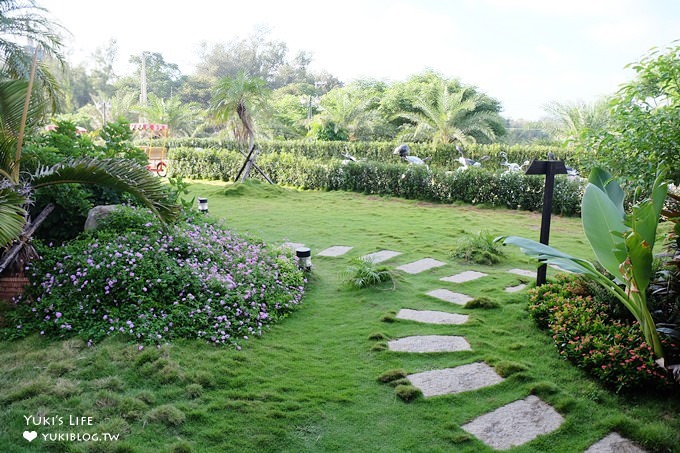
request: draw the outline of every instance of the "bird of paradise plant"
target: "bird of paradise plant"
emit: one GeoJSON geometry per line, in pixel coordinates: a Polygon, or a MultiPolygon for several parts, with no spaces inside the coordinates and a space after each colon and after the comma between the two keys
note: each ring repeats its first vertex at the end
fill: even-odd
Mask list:
{"type": "Polygon", "coordinates": [[[518,246],[524,254],[568,271],[588,276],[608,290],[628,309],[638,322],[646,341],[652,348],[658,364],[664,367],[664,353],[658,332],[647,305],[646,291],[653,276],[653,251],[657,227],[668,189],[663,169],[659,169],[650,196],[634,205],[628,214],[624,208],[624,192],[608,171],[596,167],[592,171],[582,201],[582,221],[585,234],[601,266],[615,278],[612,279],[598,270],[594,264],[586,260],[569,255],[549,246],[524,238],[513,236],[505,236],[495,239],[506,244],[518,246]]]}

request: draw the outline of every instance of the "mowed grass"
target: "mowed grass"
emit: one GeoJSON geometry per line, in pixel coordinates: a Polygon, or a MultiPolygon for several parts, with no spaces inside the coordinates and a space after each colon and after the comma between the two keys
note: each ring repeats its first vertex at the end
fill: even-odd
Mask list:
{"type": "MultiPolygon", "coordinates": [[[[90,348],[78,340],[50,341],[35,337],[17,342],[4,342],[0,355],[0,444],[2,451],[278,452],[319,451],[388,452],[493,451],[460,427],[478,416],[533,393],[556,408],[566,419],[560,429],[513,450],[520,452],[579,452],[614,430],[654,451],[680,451],[680,399],[650,395],[615,396],[559,357],[546,334],[537,330],[528,318],[525,293],[509,294],[503,288],[532,280],[504,272],[511,268],[533,269],[533,264],[513,248],[506,249],[507,259],[496,266],[469,265],[449,258],[462,235],[484,230],[494,235],[515,234],[537,239],[541,214],[465,206],[440,205],[338,192],[304,192],[252,183],[239,186],[194,182],[191,195],[208,197],[210,212],[240,232],[247,232],[272,244],[298,241],[312,248],[314,266],[302,307],[261,337],[249,340],[240,351],[214,347],[199,341],[186,341],[142,351],[115,338],[90,348]],[[487,362],[507,379],[498,385],[471,392],[405,402],[396,396],[394,388],[376,379],[386,371],[399,369],[409,373],[451,367],[479,361],[487,362]],[[396,270],[396,285],[357,290],[347,287],[341,279],[352,258],[383,249],[403,252],[385,264],[394,267],[429,256],[448,264],[413,276],[396,270]],[[385,339],[427,334],[463,335],[470,343],[473,351],[433,354],[396,353],[385,350],[385,339]],[[436,326],[392,319],[400,308],[439,310],[470,314],[470,322],[459,326],[436,326]],[[499,308],[465,309],[424,295],[427,291],[444,288],[497,302],[499,308]],[[25,416],[92,416],[93,427],[26,426],[25,416]],[[39,433],[120,433],[119,441],[95,442],[43,441],[39,433]],[[477,270],[490,275],[475,281],[455,285],[438,279],[466,270],[477,270]],[[355,247],[348,254],[337,258],[317,257],[318,252],[335,244],[355,247]],[[29,444],[21,435],[26,429],[38,431],[40,437],[29,444]]],[[[579,256],[592,257],[578,219],[554,217],[550,243],[579,256]]]]}

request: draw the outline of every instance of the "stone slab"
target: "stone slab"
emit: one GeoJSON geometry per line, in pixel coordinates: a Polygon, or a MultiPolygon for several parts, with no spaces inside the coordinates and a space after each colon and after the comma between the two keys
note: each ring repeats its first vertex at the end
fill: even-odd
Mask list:
{"type": "Polygon", "coordinates": [[[505,288],[505,291],[508,292],[513,293],[521,291],[527,287],[527,285],[525,284],[519,284],[519,285],[508,287],[505,288]]]}
{"type": "Polygon", "coordinates": [[[348,246],[332,246],[318,253],[318,256],[335,257],[341,256],[345,254],[350,251],[354,247],[348,246]]]}
{"type": "Polygon", "coordinates": [[[382,250],[377,252],[376,252],[363,256],[362,259],[369,261],[375,264],[383,262],[401,254],[401,252],[392,251],[388,250],[382,250]]]}
{"type": "Polygon", "coordinates": [[[461,283],[474,280],[488,275],[488,274],[476,271],[464,271],[464,272],[447,277],[440,278],[440,280],[449,282],[454,283],[461,283]]]}
{"type": "Polygon", "coordinates": [[[444,301],[460,305],[464,305],[471,300],[473,300],[473,298],[467,295],[460,293],[453,292],[449,290],[445,289],[437,289],[428,292],[427,295],[433,297],[437,298],[444,301]]]}
{"type": "Polygon", "coordinates": [[[468,316],[464,315],[437,311],[426,311],[428,310],[421,311],[409,309],[401,309],[395,317],[399,319],[410,320],[418,322],[434,324],[462,324],[468,321],[468,316]]]}
{"type": "Polygon", "coordinates": [[[537,437],[551,432],[559,428],[564,419],[556,410],[536,396],[531,395],[524,399],[516,401],[477,418],[471,422],[462,426],[463,430],[474,435],[487,445],[495,449],[504,450],[527,443],[537,437]]]}
{"type": "Polygon", "coordinates": [[[423,272],[433,268],[440,267],[446,265],[446,263],[436,260],[432,258],[425,258],[420,260],[397,267],[396,269],[403,271],[410,274],[415,274],[423,272]]]}
{"type": "Polygon", "coordinates": [[[426,353],[439,352],[453,352],[471,350],[470,345],[464,337],[458,336],[429,335],[425,336],[417,336],[405,337],[388,342],[388,349],[392,351],[401,352],[426,353]]]}
{"type": "Polygon", "coordinates": [[[285,242],[281,245],[284,247],[286,247],[294,250],[301,247],[305,247],[305,244],[303,243],[289,242],[285,242]]]}
{"type": "Polygon", "coordinates": [[[503,378],[497,374],[493,368],[482,362],[478,362],[453,368],[442,369],[429,371],[408,375],[407,378],[413,385],[421,390],[424,397],[428,397],[459,393],[478,389],[502,382],[503,378]]]}
{"type": "Polygon", "coordinates": [[[531,277],[535,278],[537,273],[536,271],[515,268],[507,271],[509,273],[510,273],[526,277],[531,277]]]}
{"type": "Polygon", "coordinates": [[[584,453],[647,453],[631,441],[623,437],[617,433],[611,433],[588,448],[584,453]]]}

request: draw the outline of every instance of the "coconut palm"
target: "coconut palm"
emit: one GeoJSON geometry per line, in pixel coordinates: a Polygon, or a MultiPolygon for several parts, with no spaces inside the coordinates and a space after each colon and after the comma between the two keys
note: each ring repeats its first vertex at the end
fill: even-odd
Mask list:
{"type": "Polygon", "coordinates": [[[151,92],[148,97],[148,102],[147,106],[140,106],[139,109],[149,121],[159,123],[167,124],[173,136],[192,136],[202,121],[203,113],[197,103],[183,103],[178,96],[174,96],[167,99],[160,98],[151,92]]]}
{"type": "Polygon", "coordinates": [[[544,110],[549,114],[549,126],[556,139],[563,141],[570,145],[574,145],[586,132],[604,130],[609,122],[608,104],[607,100],[603,99],[593,103],[575,102],[568,102],[564,103],[556,102],[552,102],[544,106],[544,110]]]}
{"type": "Polygon", "coordinates": [[[220,124],[224,124],[231,128],[235,139],[241,143],[245,151],[253,147],[255,132],[255,122],[253,116],[254,112],[262,112],[266,109],[269,92],[263,79],[248,77],[244,72],[240,72],[236,77],[225,77],[219,80],[216,84],[211,102],[210,110],[215,121],[220,124]]]}
{"type": "Polygon", "coordinates": [[[454,87],[445,80],[441,79],[436,82],[432,95],[419,96],[412,104],[413,111],[398,112],[397,116],[407,120],[412,125],[406,127],[406,138],[415,141],[430,140],[434,145],[455,142],[465,144],[478,142],[487,143],[495,141],[498,136],[504,133],[503,121],[499,114],[497,102],[485,95],[478,93],[471,87],[454,87]]]}

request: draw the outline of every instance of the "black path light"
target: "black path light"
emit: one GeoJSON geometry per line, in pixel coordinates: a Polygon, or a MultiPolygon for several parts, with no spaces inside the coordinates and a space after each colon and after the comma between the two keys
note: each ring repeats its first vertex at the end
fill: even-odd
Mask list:
{"type": "MultiPolygon", "coordinates": [[[[549,245],[549,237],[552,207],[554,183],[554,178],[556,174],[567,174],[567,170],[564,161],[560,160],[533,160],[525,173],[527,175],[546,175],[544,190],[541,227],[540,232],[540,243],[549,245]]],[[[540,286],[546,282],[547,265],[543,264],[538,268],[537,273],[536,285],[540,286]]]]}
{"type": "Polygon", "coordinates": [[[199,197],[197,200],[199,213],[200,212],[206,214],[209,212],[208,207],[208,199],[206,198],[199,197]]]}

